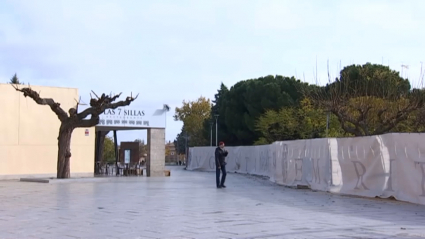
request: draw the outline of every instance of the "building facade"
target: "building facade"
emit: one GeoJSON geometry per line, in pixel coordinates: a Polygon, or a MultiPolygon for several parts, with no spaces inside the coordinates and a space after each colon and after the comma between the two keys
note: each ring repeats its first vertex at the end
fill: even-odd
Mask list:
{"type": "MultiPolygon", "coordinates": [[[[36,104],[31,98],[24,97],[22,93],[17,91],[9,84],[0,84],[0,123],[0,179],[14,179],[24,177],[55,177],[57,164],[57,139],[59,130],[60,122],[56,115],[52,111],[49,106],[36,104]]],[[[94,160],[95,133],[94,128],[82,128],[74,130],[72,137],[71,148],[72,155],[70,165],[71,173],[71,177],[86,176],[92,176],[94,171],[93,158],[94,160]]],[[[31,86],[32,89],[38,92],[42,98],[51,98],[60,103],[62,108],[66,111],[70,108],[76,105],[75,99],[79,99],[78,89],[72,88],[66,88],[31,86]]]]}
{"type": "Polygon", "coordinates": [[[139,163],[141,157],[140,156],[139,147],[140,149],[140,142],[122,142],[120,143],[119,154],[119,160],[121,164],[125,164],[134,165],[139,163]]]}

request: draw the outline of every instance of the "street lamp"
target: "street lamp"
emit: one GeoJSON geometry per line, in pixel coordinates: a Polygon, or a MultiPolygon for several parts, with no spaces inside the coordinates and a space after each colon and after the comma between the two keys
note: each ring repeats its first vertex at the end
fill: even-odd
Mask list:
{"type": "Polygon", "coordinates": [[[188,140],[192,137],[188,136],[187,131],[185,131],[185,136],[182,137],[185,139],[185,169],[187,169],[188,161],[188,140]]]}
{"type": "Polygon", "coordinates": [[[216,125],[216,146],[218,146],[218,126],[217,122],[219,115],[220,114],[216,114],[214,115],[215,117],[216,123],[215,121],[216,125]]]}
{"type": "Polygon", "coordinates": [[[212,129],[214,123],[211,119],[210,124],[210,145],[212,148],[212,138],[213,138],[212,134],[212,132],[213,134],[212,129]]]}

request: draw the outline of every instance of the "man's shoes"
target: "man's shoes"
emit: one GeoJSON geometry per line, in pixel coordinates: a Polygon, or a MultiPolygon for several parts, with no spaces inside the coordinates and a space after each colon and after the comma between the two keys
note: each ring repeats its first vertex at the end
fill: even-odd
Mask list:
{"type": "Polygon", "coordinates": [[[222,188],[226,188],[226,186],[225,185],[221,185],[222,188]]]}
{"type": "Polygon", "coordinates": [[[217,188],[222,188],[222,186],[217,186],[217,188]]]}

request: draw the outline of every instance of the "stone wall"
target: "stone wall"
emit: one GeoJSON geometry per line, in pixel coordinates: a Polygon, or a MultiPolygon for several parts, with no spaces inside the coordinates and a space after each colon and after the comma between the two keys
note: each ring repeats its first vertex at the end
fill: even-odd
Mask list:
{"type": "Polygon", "coordinates": [[[160,177],[164,176],[165,158],[165,146],[164,148],[165,140],[165,129],[156,129],[152,128],[148,130],[147,134],[148,142],[148,158],[147,162],[146,167],[147,176],[157,177],[160,176],[160,177]]]}

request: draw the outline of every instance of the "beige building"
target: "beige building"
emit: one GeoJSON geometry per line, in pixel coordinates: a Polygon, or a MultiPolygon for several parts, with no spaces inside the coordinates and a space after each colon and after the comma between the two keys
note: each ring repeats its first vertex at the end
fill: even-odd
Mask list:
{"type": "MultiPolygon", "coordinates": [[[[17,92],[10,84],[0,84],[0,179],[14,179],[24,177],[56,176],[57,156],[57,139],[60,122],[56,115],[52,112],[49,106],[43,105],[37,105],[31,98],[25,98],[21,92],[17,92]]],[[[71,162],[71,177],[82,176],[92,176],[94,171],[94,161],[95,133],[93,128],[83,128],[75,130],[72,137],[71,150],[72,155],[71,162]],[[85,133],[88,129],[88,135],[85,133]]],[[[31,86],[32,89],[40,93],[40,96],[44,98],[51,98],[60,103],[62,108],[66,111],[70,108],[75,106],[75,100],[79,98],[78,89],[72,88],[64,88],[31,86]]]]}

